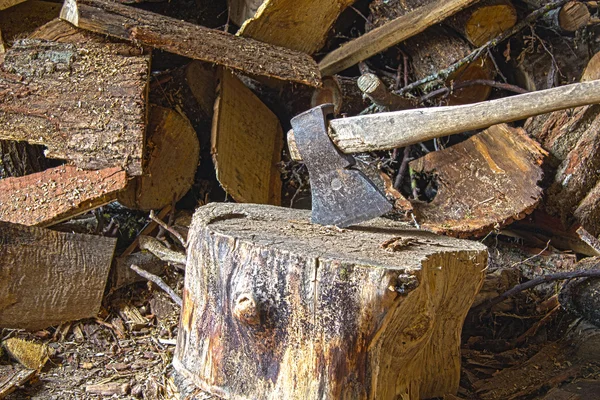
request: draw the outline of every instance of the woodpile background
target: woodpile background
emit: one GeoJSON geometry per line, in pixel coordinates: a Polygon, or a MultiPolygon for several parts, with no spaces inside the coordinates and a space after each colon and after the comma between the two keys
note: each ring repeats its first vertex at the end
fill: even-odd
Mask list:
{"type": "MultiPolygon", "coordinates": [[[[473,130],[385,149],[363,144],[355,165],[377,185],[395,207],[381,219],[346,229],[308,224],[312,195],[307,167],[286,140],[292,118],[314,106],[333,103],[334,121],[349,117],[382,115],[386,112],[467,105],[600,79],[600,3],[595,1],[495,0],[64,0],[0,0],[0,398],[82,398],[207,399],[211,398],[600,399],[600,104],[556,107],[556,111],[473,130]]],[[[444,133],[453,129],[424,112],[424,121],[444,133]]],[[[349,138],[333,137],[342,150],[349,138]]]]}

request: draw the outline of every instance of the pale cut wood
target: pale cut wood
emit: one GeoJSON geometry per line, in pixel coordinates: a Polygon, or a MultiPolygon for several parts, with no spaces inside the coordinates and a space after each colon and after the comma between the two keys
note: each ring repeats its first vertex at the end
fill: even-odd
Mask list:
{"type": "Polygon", "coordinates": [[[61,222],[118,199],[116,194],[127,186],[127,177],[125,171],[117,167],[95,171],[83,171],[71,166],[62,166],[17,178],[8,178],[0,180],[0,220],[15,223],[31,226],[48,226],[61,222]]]}
{"type": "Polygon", "coordinates": [[[246,21],[240,29],[238,35],[249,37],[268,43],[312,54],[319,50],[324,44],[328,33],[339,15],[357,0],[266,0],[260,7],[254,17],[246,21]]]}
{"type": "Polygon", "coordinates": [[[417,220],[422,227],[437,233],[461,237],[482,237],[494,229],[499,229],[515,221],[523,218],[534,210],[542,199],[543,190],[537,185],[543,176],[541,165],[547,153],[521,129],[509,127],[503,124],[494,126],[458,144],[440,151],[432,152],[417,160],[410,162],[410,166],[415,172],[430,175],[437,187],[437,193],[431,202],[413,202],[413,207],[417,220]]]}
{"type": "Polygon", "coordinates": [[[109,0],[66,0],[61,11],[60,17],[80,28],[150,46],[188,57],[221,65],[250,74],[271,77],[316,86],[320,86],[320,76],[317,65],[312,58],[303,53],[267,44],[256,40],[240,37],[221,31],[207,28],[142,10],[115,3],[109,0]]]}
{"type": "Polygon", "coordinates": [[[0,221],[0,327],[5,328],[36,330],[66,322],[95,316],[99,311],[117,239],[96,236],[55,232],[47,229],[24,226],[0,221]]]}
{"type": "Polygon", "coordinates": [[[486,128],[496,124],[514,121],[531,116],[588,104],[600,103],[600,79],[529,93],[468,105],[424,108],[330,120],[329,135],[343,153],[355,153],[398,148],[436,138],[477,129],[486,128]]]}
{"type": "Polygon", "coordinates": [[[436,236],[393,221],[380,219],[348,229],[338,230],[311,224],[308,211],[256,205],[219,203],[205,206],[196,211],[190,232],[183,305],[174,360],[175,368],[202,388],[224,398],[281,399],[422,399],[457,393],[460,374],[460,334],[463,320],[482,282],[487,262],[487,249],[480,243],[436,236]]]}
{"type": "Polygon", "coordinates": [[[0,399],[3,399],[16,390],[24,386],[30,381],[34,381],[37,375],[38,371],[24,368],[19,366],[17,367],[10,365],[0,365],[0,399]]]}
{"type": "Polygon", "coordinates": [[[345,69],[413,36],[438,23],[461,10],[476,2],[478,0],[438,0],[399,17],[388,23],[346,43],[326,56],[319,64],[319,68],[323,76],[332,75],[345,69]]]}
{"type": "Polygon", "coordinates": [[[245,21],[253,17],[261,5],[265,0],[228,0],[229,12],[229,19],[239,26],[242,26],[245,21]]]}
{"type": "Polygon", "coordinates": [[[3,10],[18,4],[26,0],[0,0],[0,10],[3,10]]]}
{"type": "Polygon", "coordinates": [[[281,201],[281,178],[276,164],[280,161],[283,144],[283,135],[281,126],[276,116],[232,73],[221,69],[219,85],[212,130],[212,153],[218,180],[229,195],[238,202],[269,204],[279,205],[281,201]]]}
{"type": "Polygon", "coordinates": [[[460,32],[470,43],[477,47],[479,47],[511,28],[517,23],[517,13],[515,8],[509,0],[482,0],[476,4],[462,11],[445,21],[448,25],[460,32]]]}
{"type": "Polygon", "coordinates": [[[563,6],[548,13],[545,17],[552,25],[565,32],[574,32],[581,28],[585,27],[589,22],[591,18],[591,15],[586,4],[580,1],[570,1],[563,6]]]}
{"type": "Polygon", "coordinates": [[[104,43],[59,43],[27,38],[18,42],[5,54],[4,69],[0,74],[0,138],[46,145],[46,157],[67,159],[80,168],[95,169],[122,167],[131,175],[142,174],[142,155],[144,142],[146,105],[146,89],[149,72],[149,56],[140,54],[138,49],[131,53],[131,45],[104,43]]]}
{"type": "Polygon", "coordinates": [[[119,202],[129,208],[144,210],[151,210],[160,209],[181,199],[189,190],[193,183],[200,156],[200,147],[196,132],[186,117],[176,111],[157,106],[151,106],[147,130],[148,159],[146,163],[146,173],[132,180],[129,184],[127,190],[118,195],[119,202]]]}

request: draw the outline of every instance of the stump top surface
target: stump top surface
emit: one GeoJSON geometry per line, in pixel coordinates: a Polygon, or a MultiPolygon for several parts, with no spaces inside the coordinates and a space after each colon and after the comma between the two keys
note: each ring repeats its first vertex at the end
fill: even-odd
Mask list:
{"type": "Polygon", "coordinates": [[[199,208],[194,216],[192,231],[206,230],[211,233],[228,236],[241,241],[299,255],[327,260],[333,260],[344,263],[378,266],[390,269],[420,269],[424,260],[435,254],[454,253],[458,256],[465,257],[475,256],[488,249],[479,242],[440,236],[413,228],[408,224],[380,218],[344,229],[310,223],[310,211],[300,210],[264,205],[246,204],[214,203],[199,208]]]}

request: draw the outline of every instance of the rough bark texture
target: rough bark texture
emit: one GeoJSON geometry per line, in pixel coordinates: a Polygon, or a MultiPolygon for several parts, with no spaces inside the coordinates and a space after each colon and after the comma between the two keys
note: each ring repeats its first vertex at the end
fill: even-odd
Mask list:
{"type": "Polygon", "coordinates": [[[283,143],[283,135],[281,126],[276,116],[234,75],[228,71],[221,71],[218,96],[215,106],[215,115],[213,119],[212,142],[212,153],[219,182],[223,187],[236,201],[243,202],[278,205],[281,201],[281,180],[277,165],[280,160],[283,143]]]}
{"type": "Polygon", "coordinates": [[[0,0],[0,10],[2,10],[11,7],[24,1],[26,0],[0,0]]]}
{"type": "MultiPolygon", "coordinates": [[[[585,278],[567,282],[561,289],[559,297],[559,301],[563,307],[600,328],[600,278],[585,278]]],[[[577,270],[600,270],[600,257],[590,257],[583,260],[577,264],[577,270]]]]}
{"type": "Polygon", "coordinates": [[[125,188],[127,184],[127,178],[125,172],[119,168],[111,168],[98,171],[82,171],[70,166],[62,166],[17,178],[8,178],[0,180],[0,220],[31,226],[47,226],[61,222],[113,201],[117,199],[117,193],[125,188]]]}
{"type": "Polygon", "coordinates": [[[4,140],[0,140],[0,179],[11,177],[17,177],[41,171],[46,168],[46,160],[43,153],[43,146],[30,145],[25,142],[20,142],[4,140]]]}
{"type": "Polygon", "coordinates": [[[137,177],[129,183],[127,190],[119,194],[119,202],[130,208],[144,210],[152,210],[159,209],[181,199],[191,188],[199,161],[200,151],[198,139],[195,131],[186,117],[173,110],[151,105],[147,131],[147,144],[148,148],[147,161],[144,175],[137,177]]]}
{"type": "Polygon", "coordinates": [[[142,155],[144,140],[146,105],[146,87],[149,70],[149,56],[131,53],[132,47],[126,44],[94,43],[81,44],[52,42],[28,39],[17,42],[6,54],[0,78],[0,138],[45,145],[48,149],[46,153],[47,157],[65,159],[82,168],[97,169],[119,166],[132,175],[142,174],[142,155]]]}
{"type": "Polygon", "coordinates": [[[2,37],[6,44],[10,45],[16,40],[26,37],[37,28],[59,16],[61,4],[52,2],[33,0],[29,0],[1,12],[0,13],[0,26],[2,29],[2,37]]]}
{"type": "Polygon", "coordinates": [[[260,7],[255,15],[244,23],[237,34],[246,37],[250,37],[268,43],[312,54],[322,47],[331,28],[342,11],[357,0],[321,0],[317,2],[313,0],[266,0],[260,7]]]}
{"type": "Polygon", "coordinates": [[[256,399],[416,399],[434,397],[457,392],[459,377],[459,340],[462,322],[482,281],[488,253],[482,244],[431,235],[388,220],[378,220],[342,231],[309,223],[309,212],[256,205],[214,204],[198,209],[190,231],[183,308],[174,363],[177,369],[202,388],[227,399],[251,398],[256,399]]]}
{"type": "Polygon", "coordinates": [[[85,235],[54,232],[46,229],[23,226],[0,221],[0,327],[5,328],[39,329],[69,321],[92,317],[99,311],[117,239],[85,235]]]}
{"type": "Polygon", "coordinates": [[[238,37],[222,31],[207,28],[105,0],[66,0],[61,11],[61,18],[80,28],[162,49],[173,53],[203,61],[215,63],[251,74],[270,77],[302,83],[313,86],[320,86],[320,75],[314,60],[306,54],[280,47],[270,45],[256,40],[238,37]]]}
{"type": "Polygon", "coordinates": [[[515,8],[509,0],[483,0],[450,18],[445,22],[450,26],[462,34],[470,43],[476,47],[481,46],[515,25],[517,21],[517,13],[515,8]]]}
{"type": "Polygon", "coordinates": [[[446,149],[428,154],[423,158],[410,162],[410,167],[418,173],[430,175],[437,187],[437,194],[431,203],[413,202],[416,218],[423,227],[432,231],[461,237],[482,236],[494,229],[498,229],[526,216],[531,213],[541,200],[542,190],[537,184],[543,177],[541,166],[542,162],[547,153],[521,129],[510,128],[506,125],[496,125],[465,141],[446,149]]]}

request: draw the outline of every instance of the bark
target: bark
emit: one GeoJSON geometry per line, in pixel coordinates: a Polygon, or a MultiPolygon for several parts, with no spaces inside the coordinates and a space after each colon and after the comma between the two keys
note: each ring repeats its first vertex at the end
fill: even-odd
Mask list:
{"type": "Polygon", "coordinates": [[[130,53],[131,47],[125,44],[97,43],[59,43],[33,39],[28,39],[17,42],[6,54],[0,78],[0,138],[46,145],[46,157],[65,159],[70,161],[80,168],[99,169],[118,166],[124,168],[131,175],[142,174],[142,155],[144,140],[146,105],[146,88],[149,70],[149,57],[135,53],[130,53]]]}
{"type": "Polygon", "coordinates": [[[465,141],[441,151],[429,153],[423,158],[413,161],[409,165],[415,171],[430,177],[435,196],[431,202],[413,202],[414,211],[418,222],[425,228],[435,232],[460,237],[483,236],[495,229],[499,229],[515,221],[523,218],[534,210],[541,200],[543,190],[537,185],[543,176],[541,165],[546,153],[536,142],[530,139],[522,129],[511,128],[506,125],[496,125],[465,141]]]}
{"type": "Polygon", "coordinates": [[[0,221],[0,327],[20,329],[36,330],[74,320],[93,317],[99,311],[117,239],[86,235],[54,232],[46,229],[29,227],[0,221]]]}
{"type": "MultiPolygon", "coordinates": [[[[569,281],[561,289],[559,296],[560,304],[566,309],[598,327],[600,327],[600,278],[586,278],[569,281]]],[[[596,257],[591,257],[582,260],[577,264],[577,269],[582,270],[600,270],[600,258],[596,257]]]]}
{"type": "Polygon", "coordinates": [[[0,180],[0,220],[31,226],[48,226],[64,221],[98,207],[116,200],[118,192],[124,189],[127,184],[127,178],[125,172],[119,168],[112,168],[95,171],[83,171],[70,166],[62,166],[17,178],[8,178],[0,180]]]}
{"type": "Polygon", "coordinates": [[[235,36],[222,31],[207,28],[105,0],[67,0],[61,11],[61,18],[80,28],[146,45],[198,60],[214,63],[250,74],[292,81],[313,86],[320,86],[320,76],[316,64],[312,58],[303,53],[271,45],[251,39],[235,36]]]}
{"type": "Polygon", "coordinates": [[[212,153],[218,180],[229,195],[237,201],[242,202],[279,205],[281,201],[281,180],[277,165],[281,158],[283,143],[283,133],[278,119],[237,77],[230,72],[222,70],[219,81],[218,94],[213,121],[211,154],[212,153]]]}
{"type": "Polygon", "coordinates": [[[175,368],[205,390],[225,398],[352,399],[409,399],[428,398],[457,392],[460,372],[459,338],[462,322],[481,283],[487,258],[485,247],[477,243],[436,236],[410,228],[406,225],[382,219],[349,229],[338,230],[309,223],[309,212],[255,205],[214,204],[198,209],[190,231],[183,309],[174,361],[175,368]]]}
{"type": "Polygon", "coordinates": [[[200,149],[197,134],[187,118],[174,110],[151,105],[147,131],[147,140],[148,152],[145,170],[145,174],[130,181],[127,190],[119,194],[119,202],[129,208],[144,210],[151,210],[160,209],[181,199],[189,190],[193,183],[200,156],[200,149]]]}
{"type": "Polygon", "coordinates": [[[24,142],[20,142],[0,140],[0,179],[11,177],[18,177],[44,170],[47,164],[43,152],[43,146],[38,146],[30,145],[24,142]]]}

